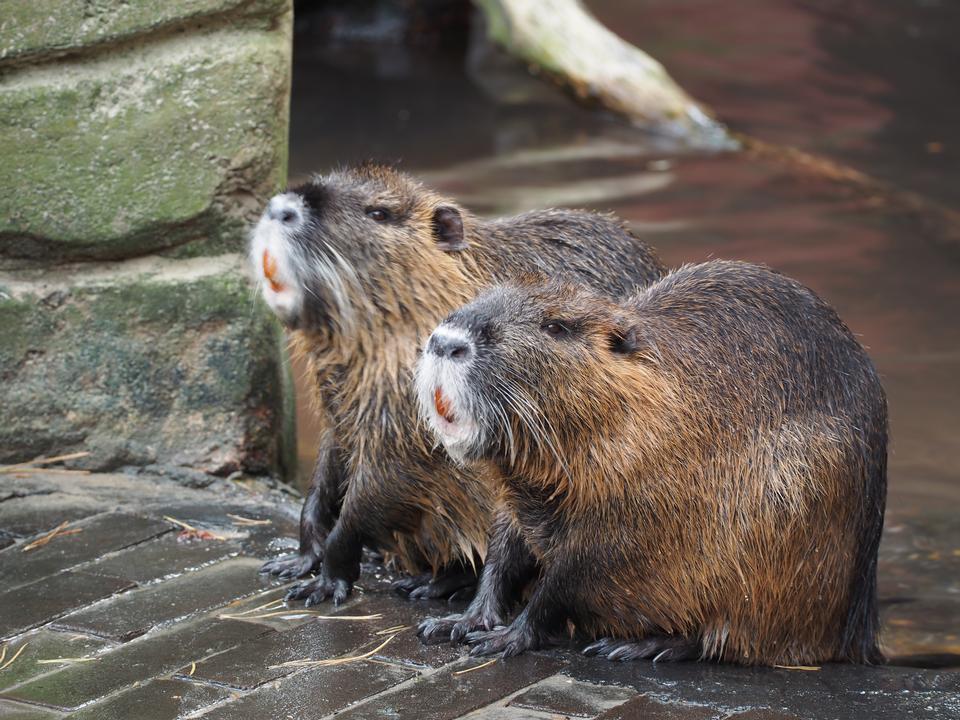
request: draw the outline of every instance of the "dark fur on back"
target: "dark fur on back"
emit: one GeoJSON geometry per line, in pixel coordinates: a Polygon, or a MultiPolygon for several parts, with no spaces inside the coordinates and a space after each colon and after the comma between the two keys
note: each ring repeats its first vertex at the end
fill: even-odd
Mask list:
{"type": "Polygon", "coordinates": [[[323,565],[322,578],[294,589],[293,597],[343,599],[358,574],[361,544],[388,551],[407,572],[436,571],[451,565],[469,566],[485,554],[494,501],[491,488],[473,472],[453,465],[420,424],[410,389],[412,372],[421,343],[439,320],[486,285],[526,270],[562,276],[609,294],[625,293],[658,279],[665,270],[652,251],[616,218],[577,210],[544,210],[496,220],[482,220],[399,172],[375,165],[334,171],[291,190],[304,214],[303,227],[290,237],[298,287],[304,288],[305,306],[287,318],[298,346],[308,359],[318,387],[318,407],[330,429],[321,448],[317,471],[302,514],[300,555],[267,564],[266,569],[287,578],[308,573],[323,565]]]}
{"type": "Polygon", "coordinates": [[[810,664],[834,660],[873,664],[883,659],[877,645],[876,560],[886,496],[887,411],[884,392],[870,359],[831,307],[799,283],[759,266],[717,261],[682,268],[619,304],[578,287],[535,280],[493,289],[449,316],[441,327],[470,335],[476,355],[453,376],[446,365],[435,377],[462,377],[462,388],[444,388],[457,412],[479,429],[457,452],[471,464],[487,467],[495,477],[508,513],[497,524],[507,538],[492,543],[514,554],[491,556],[478,596],[465,615],[427,623],[420,630],[426,640],[472,635],[478,653],[513,653],[544,644],[562,632],[568,619],[589,639],[607,638],[590,649],[614,657],[706,657],[747,664],[810,664]],[[539,580],[528,605],[507,629],[495,630],[516,591],[496,570],[539,567],[539,580]],[[513,379],[508,393],[497,379],[513,379]]]}

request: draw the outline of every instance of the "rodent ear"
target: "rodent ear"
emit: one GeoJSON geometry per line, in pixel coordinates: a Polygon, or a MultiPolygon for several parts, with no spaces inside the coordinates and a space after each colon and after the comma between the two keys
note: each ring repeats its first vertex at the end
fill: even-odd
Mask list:
{"type": "Polygon", "coordinates": [[[464,238],[463,224],[459,210],[450,206],[441,206],[435,209],[433,216],[433,224],[434,240],[440,249],[450,252],[460,251],[466,249],[468,245],[464,238]]]}
{"type": "Polygon", "coordinates": [[[611,352],[624,355],[631,355],[639,349],[639,345],[637,329],[631,326],[627,326],[615,330],[610,333],[609,340],[609,344],[611,352]]]}
{"type": "Polygon", "coordinates": [[[659,349],[651,336],[639,325],[623,321],[610,333],[610,351],[652,365],[659,365],[663,362],[659,349]]]}

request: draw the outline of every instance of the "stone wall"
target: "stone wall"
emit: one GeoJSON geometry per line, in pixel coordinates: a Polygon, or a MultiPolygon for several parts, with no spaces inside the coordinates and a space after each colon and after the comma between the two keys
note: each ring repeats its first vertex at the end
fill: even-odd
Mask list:
{"type": "Polygon", "coordinates": [[[0,463],[81,449],[93,452],[79,464],[101,469],[133,465],[186,465],[212,473],[284,471],[292,460],[292,414],[280,330],[250,290],[242,257],[248,224],[285,180],[291,48],[292,0],[7,0],[0,16],[0,304],[0,463]]]}

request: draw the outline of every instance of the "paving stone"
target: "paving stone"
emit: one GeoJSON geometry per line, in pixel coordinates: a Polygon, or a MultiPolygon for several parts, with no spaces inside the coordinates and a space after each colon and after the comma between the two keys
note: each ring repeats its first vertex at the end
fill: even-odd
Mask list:
{"type": "Polygon", "coordinates": [[[414,677],[417,673],[409,668],[371,663],[359,663],[336,666],[306,669],[269,684],[203,715],[203,720],[236,720],[240,718],[294,718],[298,720],[318,720],[414,677]]]}
{"type": "Polygon", "coordinates": [[[563,674],[578,681],[595,684],[617,685],[626,688],[631,688],[638,692],[661,691],[665,684],[657,681],[656,668],[652,663],[612,662],[593,657],[589,658],[577,653],[572,655],[563,674]]]}
{"type": "Polygon", "coordinates": [[[716,720],[725,717],[727,713],[716,709],[705,707],[662,702],[646,696],[640,696],[616,707],[598,716],[596,720],[716,720]]]}
{"type": "MultiPolygon", "coordinates": [[[[315,619],[314,615],[306,612],[301,603],[293,603],[278,605],[263,609],[257,609],[283,599],[291,585],[287,583],[230,603],[223,607],[222,614],[232,616],[239,622],[251,622],[269,627],[280,632],[286,632],[315,619]]],[[[340,609],[351,607],[348,600],[340,609]]]]}
{"type": "Polygon", "coordinates": [[[509,702],[513,706],[554,713],[566,716],[590,718],[604,711],[622,704],[637,694],[634,690],[615,686],[594,684],[576,680],[562,674],[547,679],[531,687],[509,702]]]}
{"type": "Polygon", "coordinates": [[[14,702],[0,700],[0,718],[7,720],[53,720],[64,717],[63,715],[54,711],[14,702]]]}
{"type": "Polygon", "coordinates": [[[555,657],[532,652],[506,660],[500,660],[480,670],[459,675],[452,673],[480,664],[477,660],[464,661],[444,668],[407,686],[374,698],[339,715],[336,720],[366,720],[377,717],[416,718],[420,720],[451,720],[500,699],[555,673],[564,667],[563,661],[555,657]]]}
{"type": "Polygon", "coordinates": [[[55,537],[45,545],[26,551],[21,548],[10,548],[0,553],[0,583],[6,588],[21,586],[95,559],[106,553],[124,548],[170,531],[171,526],[165,522],[127,514],[112,513],[99,516],[70,525],[67,529],[80,529],[79,533],[55,537]]]}
{"type": "Polygon", "coordinates": [[[71,614],[58,621],[58,627],[84,632],[89,632],[120,641],[126,641],[143,634],[156,627],[219,607],[238,597],[252,594],[262,587],[265,581],[258,576],[259,561],[244,558],[227,561],[150,586],[137,589],[118,597],[71,614]]]}
{"type": "Polygon", "coordinates": [[[51,530],[64,521],[75,523],[102,513],[104,509],[103,504],[87,498],[81,499],[78,504],[71,507],[65,507],[61,504],[62,498],[48,498],[32,497],[8,501],[0,505],[0,526],[9,533],[21,539],[36,535],[40,535],[51,530]]]}
{"type": "Polygon", "coordinates": [[[59,632],[44,628],[19,637],[9,645],[6,657],[10,658],[25,642],[27,646],[14,663],[0,673],[0,692],[37,676],[55,671],[65,666],[57,664],[38,664],[37,661],[46,659],[88,657],[94,655],[110,646],[109,642],[102,639],[74,633],[59,632]]]}
{"type": "Polygon", "coordinates": [[[176,679],[156,679],[98,703],[85,707],[80,711],[70,715],[70,720],[168,720],[192,713],[228,697],[231,693],[224,688],[176,679]]]}
{"type": "Polygon", "coordinates": [[[105,575],[93,575],[77,571],[67,571],[33,583],[0,593],[0,638],[10,637],[24,631],[51,621],[75,609],[133,587],[129,581],[105,575]]]}
{"type": "Polygon", "coordinates": [[[97,574],[103,573],[130,580],[142,585],[202,568],[238,555],[240,551],[240,544],[234,540],[220,541],[185,541],[179,538],[177,533],[169,533],[160,537],[123,550],[84,568],[86,572],[97,574]]]}
{"type": "Polygon", "coordinates": [[[170,672],[192,661],[200,662],[203,658],[274,631],[258,625],[225,621],[213,621],[206,618],[179,625],[171,630],[141,637],[105,654],[96,662],[77,664],[33,680],[5,693],[6,698],[44,704],[61,709],[71,709],[97,700],[135,683],[145,681],[170,672]]]}
{"type": "Polygon", "coordinates": [[[563,716],[559,716],[553,713],[549,713],[511,706],[493,705],[475,711],[463,716],[457,720],[567,720],[563,716]]]}
{"type": "MultiPolygon", "coordinates": [[[[204,680],[243,689],[249,689],[294,672],[296,667],[272,667],[292,660],[333,658],[359,650],[372,649],[374,639],[382,642],[383,638],[375,635],[376,631],[384,626],[377,621],[351,620],[327,620],[314,618],[313,621],[287,631],[274,633],[198,663],[193,676],[197,680],[204,680]]],[[[329,614],[355,615],[355,608],[342,607],[338,609],[330,607],[329,614]]],[[[240,626],[253,624],[239,621],[226,621],[240,626]]],[[[181,674],[186,673],[188,668],[181,668],[181,674]]]]}
{"type": "Polygon", "coordinates": [[[466,655],[466,649],[447,644],[426,646],[420,641],[416,634],[416,628],[422,620],[428,617],[452,612],[456,609],[442,602],[410,601],[388,590],[387,593],[366,593],[351,612],[358,614],[382,614],[382,619],[377,621],[380,628],[406,626],[394,640],[375,656],[380,659],[420,667],[438,668],[466,655]]]}

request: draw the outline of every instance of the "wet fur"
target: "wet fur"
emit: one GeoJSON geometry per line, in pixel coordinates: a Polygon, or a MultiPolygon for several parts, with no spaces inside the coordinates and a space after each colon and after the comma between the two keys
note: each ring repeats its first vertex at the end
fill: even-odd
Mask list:
{"type": "Polygon", "coordinates": [[[482,220],[395,170],[375,165],[334,172],[291,191],[302,201],[309,217],[306,230],[292,237],[295,281],[307,300],[300,313],[288,318],[295,348],[306,356],[317,384],[317,406],[330,430],[320,448],[317,469],[301,516],[300,554],[267,563],[265,570],[290,579],[323,567],[321,578],[297,586],[290,595],[316,602],[331,596],[341,601],[358,573],[361,544],[381,549],[408,573],[437,572],[452,566],[455,573],[477,565],[485,556],[494,503],[491,484],[480,479],[477,471],[455,466],[418,421],[416,403],[409,388],[420,345],[441,318],[485,286],[524,270],[554,273],[612,294],[625,293],[659,278],[665,270],[650,249],[614,217],[578,211],[548,210],[495,220],[482,220]],[[462,242],[451,246],[437,225],[439,208],[462,223],[462,242]],[[363,213],[372,206],[388,208],[390,220],[377,224],[363,213]]]}
{"type": "Polygon", "coordinates": [[[448,318],[444,325],[468,331],[477,344],[476,358],[461,371],[462,387],[449,392],[467,396],[479,433],[458,451],[470,465],[482,466],[496,479],[505,507],[476,599],[464,615],[424,622],[419,632],[426,642],[468,639],[477,654],[513,654],[554,641],[571,621],[582,638],[601,641],[587,649],[614,659],[699,657],[748,664],[876,663],[883,660],[877,642],[876,561],[885,505],[887,424],[886,399],[874,367],[861,346],[831,308],[800,284],[757,265],[719,261],[684,267],[618,305],[573,287],[534,281],[492,290],[448,318]],[[504,568],[529,567],[533,561],[539,574],[530,600],[510,626],[500,629],[519,592],[504,568]],[[502,377],[535,401],[542,428],[534,430],[529,409],[503,393],[502,377]],[[550,319],[562,321],[572,332],[557,340],[541,330],[550,319]]]}

